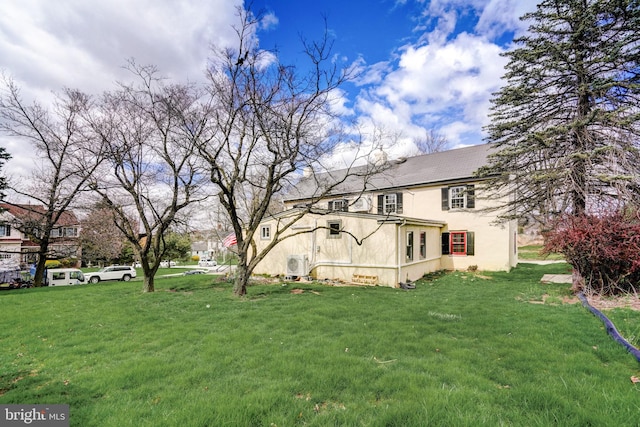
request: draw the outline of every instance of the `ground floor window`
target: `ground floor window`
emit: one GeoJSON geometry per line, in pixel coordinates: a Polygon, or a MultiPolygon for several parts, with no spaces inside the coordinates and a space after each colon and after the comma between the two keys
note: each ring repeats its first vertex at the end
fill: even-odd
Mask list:
{"type": "Polygon", "coordinates": [[[466,232],[450,232],[450,253],[454,255],[466,255],[466,232]]]}
{"type": "Polygon", "coordinates": [[[328,234],[326,238],[333,239],[341,238],[341,234],[342,224],[340,220],[333,220],[331,221],[327,221],[328,234]]]}
{"type": "Polygon", "coordinates": [[[475,254],[475,237],[474,232],[466,231],[453,231],[442,233],[442,254],[455,255],[464,255],[469,256],[475,254]]]}
{"type": "Polygon", "coordinates": [[[408,261],[413,260],[413,249],[414,245],[413,238],[413,232],[411,231],[406,233],[406,258],[408,261]]]}

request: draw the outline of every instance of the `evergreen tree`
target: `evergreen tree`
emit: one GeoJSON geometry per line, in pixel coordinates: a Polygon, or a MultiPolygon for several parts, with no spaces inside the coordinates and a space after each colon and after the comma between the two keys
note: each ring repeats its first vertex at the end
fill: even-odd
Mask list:
{"type": "Polygon", "coordinates": [[[609,202],[636,203],[640,197],[640,138],[640,2],[636,0],[545,0],[539,4],[536,11],[521,18],[530,22],[528,33],[514,41],[516,47],[504,55],[509,58],[504,85],[494,96],[488,140],[496,149],[488,166],[478,172],[481,176],[492,177],[486,188],[489,196],[499,196],[507,187],[516,193],[506,204],[505,218],[533,216],[544,220],[559,213],[579,215],[609,202]]]}

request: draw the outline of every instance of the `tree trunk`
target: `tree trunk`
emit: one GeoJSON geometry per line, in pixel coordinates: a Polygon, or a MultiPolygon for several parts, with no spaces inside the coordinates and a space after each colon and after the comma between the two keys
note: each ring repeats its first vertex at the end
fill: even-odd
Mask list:
{"type": "Polygon", "coordinates": [[[45,275],[44,276],[46,265],[46,254],[42,253],[38,253],[38,258],[34,280],[34,287],[40,287],[44,285],[44,281],[45,275]]]}
{"type": "Polygon", "coordinates": [[[235,278],[233,291],[235,296],[242,296],[246,295],[246,291],[248,284],[250,276],[250,272],[246,265],[239,262],[237,266],[236,273],[236,278],[235,278]]]}
{"type": "Polygon", "coordinates": [[[153,292],[155,291],[154,282],[154,277],[152,276],[147,276],[146,273],[144,279],[143,292],[153,292]]]}

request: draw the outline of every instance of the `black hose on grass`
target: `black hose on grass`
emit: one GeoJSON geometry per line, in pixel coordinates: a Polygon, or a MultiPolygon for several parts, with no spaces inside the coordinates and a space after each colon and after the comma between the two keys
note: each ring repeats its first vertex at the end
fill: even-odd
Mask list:
{"type": "Polygon", "coordinates": [[[607,331],[614,339],[616,341],[621,344],[635,357],[638,362],[640,362],[640,350],[631,344],[621,336],[617,330],[612,322],[601,312],[594,307],[590,305],[587,299],[581,291],[577,296],[581,301],[584,307],[588,308],[590,311],[601,319],[605,325],[607,331]]]}

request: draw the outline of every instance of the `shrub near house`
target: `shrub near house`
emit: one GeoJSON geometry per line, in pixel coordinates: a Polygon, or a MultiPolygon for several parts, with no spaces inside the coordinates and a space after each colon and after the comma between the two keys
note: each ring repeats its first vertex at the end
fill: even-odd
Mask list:
{"type": "Polygon", "coordinates": [[[568,263],[572,265],[582,279],[573,285],[588,294],[610,295],[623,294],[635,294],[640,278],[640,219],[619,212],[615,212],[604,215],[591,215],[569,216],[557,220],[549,232],[545,233],[546,242],[544,248],[546,252],[557,252],[563,254],[568,263]]]}

